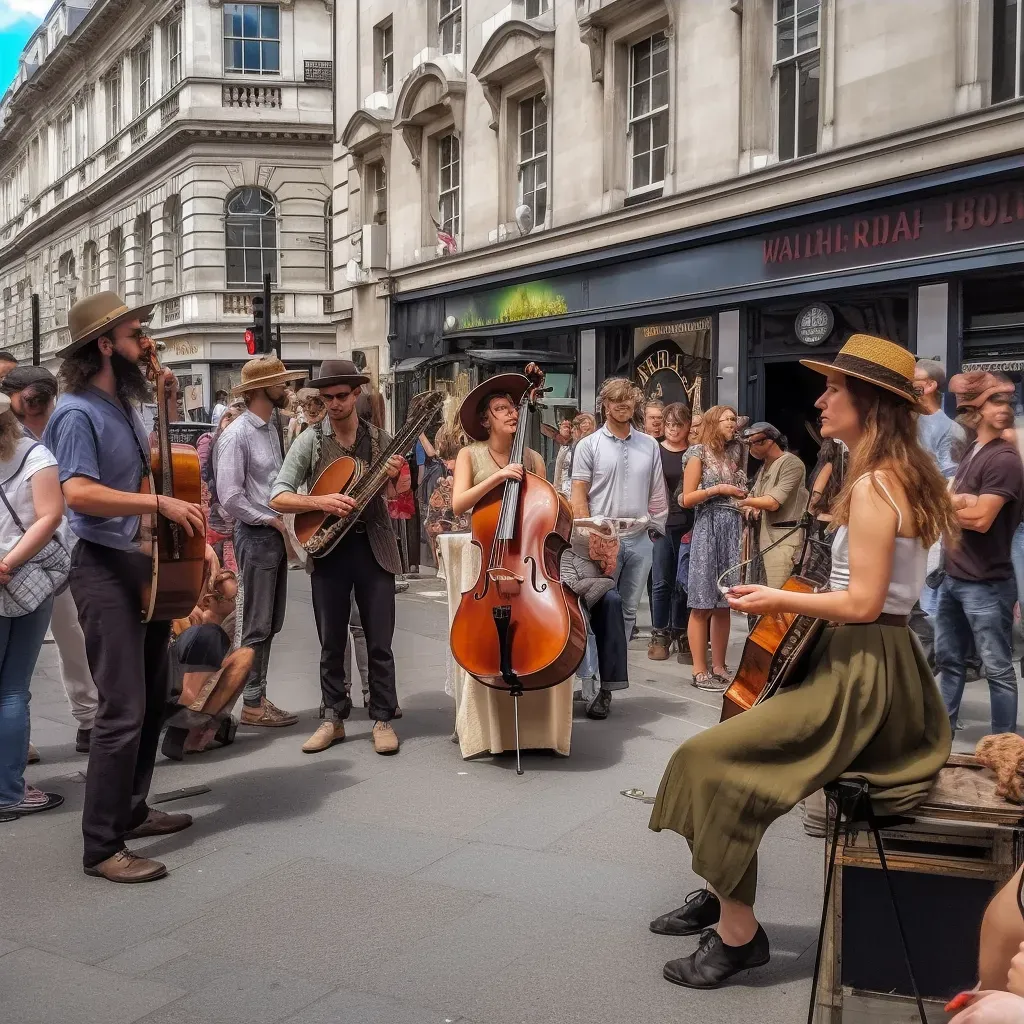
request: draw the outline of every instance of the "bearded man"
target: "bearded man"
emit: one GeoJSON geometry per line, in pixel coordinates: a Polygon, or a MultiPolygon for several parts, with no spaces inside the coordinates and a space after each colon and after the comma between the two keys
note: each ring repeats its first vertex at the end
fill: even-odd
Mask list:
{"type": "Polygon", "coordinates": [[[296,724],[297,716],[279,709],[267,699],[267,677],[273,637],[283,628],[287,596],[288,559],[283,518],[269,506],[271,491],[284,459],[283,433],[277,411],[288,405],[287,383],[305,377],[304,371],[288,371],[279,358],[266,356],[251,360],[242,368],[241,381],[232,392],[243,397],[247,410],[226,428],[217,446],[215,470],[219,503],[234,520],[234,550],[242,586],[242,647],[254,650],[253,665],[244,689],[241,725],[261,727],[281,727],[296,724]]]}
{"type": "MultiPolygon", "coordinates": [[[[125,847],[125,839],[171,834],[191,825],[190,815],[150,810],[146,799],[152,776],[168,684],[168,641],[171,622],[141,622],[141,589],[150,580],[152,559],[139,548],[140,516],[157,514],[181,526],[188,535],[205,535],[205,519],[201,507],[173,497],[139,492],[141,480],[149,471],[149,442],[136,405],[150,399],[150,389],[139,364],[147,359],[151,343],[142,327],[153,307],[130,309],[116,293],[104,292],[79,300],[69,311],[68,324],[72,340],[58,355],[64,359],[60,374],[63,391],[42,438],[57,461],[71,529],[80,539],[73,551],[70,586],[85,639],[89,666],[100,698],[92,732],[82,822],[85,872],[116,882],[143,882],[166,875],[164,864],[135,854],[125,847]]],[[[164,371],[173,402],[177,387],[173,372],[164,371]]]]}

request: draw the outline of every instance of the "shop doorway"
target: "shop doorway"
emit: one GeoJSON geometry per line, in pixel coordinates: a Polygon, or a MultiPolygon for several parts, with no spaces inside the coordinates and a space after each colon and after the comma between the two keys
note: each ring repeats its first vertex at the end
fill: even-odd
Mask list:
{"type": "Polygon", "coordinates": [[[810,471],[817,459],[819,443],[819,413],[814,404],[824,391],[825,379],[821,374],[801,365],[798,361],[765,362],[764,367],[764,419],[778,428],[788,438],[790,450],[798,454],[810,471]]]}

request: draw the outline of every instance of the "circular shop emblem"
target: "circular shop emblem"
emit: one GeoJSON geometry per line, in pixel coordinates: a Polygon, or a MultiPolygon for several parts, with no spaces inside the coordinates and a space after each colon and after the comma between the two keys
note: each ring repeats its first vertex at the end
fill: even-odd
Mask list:
{"type": "Polygon", "coordinates": [[[795,322],[795,333],[798,340],[806,345],[813,346],[819,345],[825,341],[832,332],[834,325],[834,316],[829,306],[821,303],[814,303],[804,308],[798,315],[795,322]]]}

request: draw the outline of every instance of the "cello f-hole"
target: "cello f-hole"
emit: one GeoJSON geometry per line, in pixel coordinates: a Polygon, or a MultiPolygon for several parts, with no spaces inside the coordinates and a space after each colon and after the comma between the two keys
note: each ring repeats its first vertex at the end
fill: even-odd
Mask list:
{"type": "Polygon", "coordinates": [[[547,583],[542,580],[538,584],[538,578],[540,575],[537,559],[532,556],[528,555],[523,558],[524,563],[531,565],[531,582],[534,590],[540,593],[544,593],[548,588],[547,583]]]}

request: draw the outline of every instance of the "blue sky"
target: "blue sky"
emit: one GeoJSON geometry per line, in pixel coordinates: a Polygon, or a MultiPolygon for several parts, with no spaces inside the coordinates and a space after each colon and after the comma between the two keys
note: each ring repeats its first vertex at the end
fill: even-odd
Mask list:
{"type": "Polygon", "coordinates": [[[53,0],[0,0],[0,96],[5,91],[15,75],[19,55],[28,38],[38,25],[52,4],[53,0]]]}

